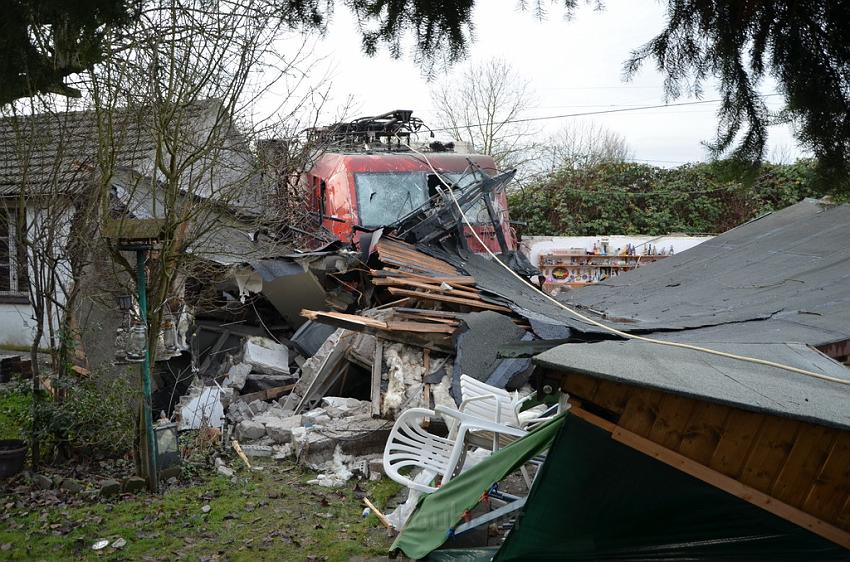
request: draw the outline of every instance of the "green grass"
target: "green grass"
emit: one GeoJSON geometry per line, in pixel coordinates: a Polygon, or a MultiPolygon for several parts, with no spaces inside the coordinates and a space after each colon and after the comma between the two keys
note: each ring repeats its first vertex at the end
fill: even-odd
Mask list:
{"type": "MultiPolygon", "coordinates": [[[[353,496],[354,480],[342,488],[329,489],[305,483],[315,476],[291,464],[266,466],[262,472],[237,471],[238,484],[217,475],[200,484],[171,490],[159,496],[147,495],[74,507],[54,507],[28,512],[23,508],[12,508],[12,517],[0,524],[0,544],[12,544],[11,550],[0,553],[5,560],[188,560],[223,559],[237,561],[270,560],[291,561],[317,560],[344,561],[356,556],[364,557],[385,555],[391,541],[374,515],[362,518],[362,502],[353,496]],[[128,544],[120,551],[109,547],[98,553],[90,548],[99,538],[112,540],[123,537],[128,544]],[[201,507],[210,504],[211,512],[204,514],[201,507]],[[13,521],[19,528],[10,529],[8,523],[13,521]]],[[[387,500],[399,491],[399,486],[385,479],[378,482],[359,482],[359,486],[378,507],[384,507],[387,500]]],[[[8,496],[0,499],[0,506],[15,499],[8,496]]]]}
{"type": "Polygon", "coordinates": [[[31,406],[31,396],[11,388],[7,390],[0,390],[0,439],[24,439],[24,434],[25,424],[29,418],[31,406]]]}

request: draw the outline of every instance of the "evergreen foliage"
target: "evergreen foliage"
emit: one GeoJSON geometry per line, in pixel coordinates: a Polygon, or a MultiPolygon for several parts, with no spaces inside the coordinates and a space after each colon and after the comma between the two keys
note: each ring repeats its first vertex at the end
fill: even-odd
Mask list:
{"type": "Polygon", "coordinates": [[[781,209],[806,197],[820,197],[826,194],[819,189],[813,161],[806,160],[790,164],[766,164],[748,174],[742,174],[739,167],[728,161],[694,164],[668,169],[642,164],[623,162],[606,162],[583,168],[565,168],[509,195],[511,219],[526,223],[519,231],[525,235],[564,235],[634,234],[657,235],[672,233],[702,234],[722,232],[769,211],[781,209]]]}

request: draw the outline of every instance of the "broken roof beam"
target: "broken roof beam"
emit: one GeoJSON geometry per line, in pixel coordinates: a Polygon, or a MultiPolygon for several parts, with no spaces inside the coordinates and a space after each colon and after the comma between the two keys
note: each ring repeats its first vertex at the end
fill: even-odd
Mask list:
{"type": "Polygon", "coordinates": [[[393,287],[389,287],[388,290],[393,296],[403,296],[410,297],[422,300],[427,300],[446,303],[450,303],[479,309],[492,310],[499,312],[512,313],[511,309],[507,307],[469,298],[458,297],[442,294],[421,292],[393,287]]]}
{"type": "Polygon", "coordinates": [[[372,334],[381,338],[437,351],[453,353],[454,349],[450,337],[455,330],[455,326],[433,323],[398,321],[390,321],[386,322],[362,316],[332,312],[325,312],[306,310],[302,310],[302,316],[311,320],[350,330],[372,334]]]}
{"type": "Polygon", "coordinates": [[[385,269],[378,270],[370,270],[370,274],[374,277],[381,278],[411,278],[420,282],[433,283],[446,283],[454,285],[465,285],[474,286],[476,283],[474,277],[463,275],[448,276],[442,275],[426,275],[394,269],[385,269]]]}

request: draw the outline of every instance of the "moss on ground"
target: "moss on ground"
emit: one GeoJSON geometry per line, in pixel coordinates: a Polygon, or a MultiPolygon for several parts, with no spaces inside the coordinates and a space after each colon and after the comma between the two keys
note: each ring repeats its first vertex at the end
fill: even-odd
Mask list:
{"type": "Polygon", "coordinates": [[[315,476],[292,464],[265,465],[262,471],[237,470],[236,483],[221,476],[210,477],[198,485],[171,488],[159,496],[143,495],[71,507],[60,502],[40,509],[24,503],[17,505],[14,496],[0,497],[0,504],[10,516],[0,527],[0,545],[5,545],[0,558],[14,560],[225,560],[241,561],[270,560],[282,561],[327,560],[332,561],[385,556],[391,540],[374,515],[362,518],[361,489],[381,509],[401,488],[387,479],[376,482],[350,482],[344,488],[328,489],[305,483],[315,476]],[[93,551],[91,546],[100,539],[116,540],[120,537],[126,540],[124,548],[93,551]],[[204,505],[210,505],[209,513],[204,513],[204,505]]]}

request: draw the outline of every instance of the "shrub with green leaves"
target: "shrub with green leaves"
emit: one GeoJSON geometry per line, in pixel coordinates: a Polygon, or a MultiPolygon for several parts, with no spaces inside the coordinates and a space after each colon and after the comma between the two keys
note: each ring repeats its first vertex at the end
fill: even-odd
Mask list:
{"type": "Polygon", "coordinates": [[[815,165],[812,161],[802,160],[792,164],[765,164],[756,169],[743,169],[731,162],[723,161],[686,165],[671,169],[626,162],[606,162],[583,168],[565,168],[554,172],[521,190],[509,194],[511,219],[527,223],[520,231],[523,235],[586,236],[606,234],[631,234],[660,235],[671,233],[701,234],[723,232],[766,212],[781,209],[807,197],[820,197],[828,193],[816,182],[815,165]]]}

